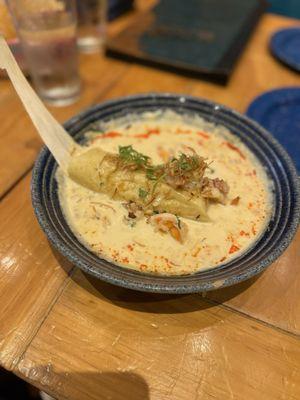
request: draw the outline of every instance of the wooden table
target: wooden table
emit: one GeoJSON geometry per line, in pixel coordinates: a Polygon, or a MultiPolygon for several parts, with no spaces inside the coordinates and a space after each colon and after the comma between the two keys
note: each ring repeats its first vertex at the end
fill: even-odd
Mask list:
{"type": "MultiPolygon", "coordinates": [[[[137,400],[234,399],[295,400],[300,398],[300,231],[284,255],[261,276],[237,286],[209,293],[204,298],[200,295],[164,296],[139,293],[108,285],[87,276],[71,265],[52,249],[38,225],[33,213],[30,198],[30,172],[41,143],[9,82],[0,80],[0,194],[0,238],[0,363],[4,367],[59,399],[83,400],[88,399],[137,400]]],[[[84,91],[79,103],[65,108],[50,110],[62,122],[83,108],[106,99],[128,94],[151,91],[178,92],[202,96],[231,106],[242,112],[253,98],[264,90],[300,83],[299,75],[282,66],[271,57],[267,49],[270,36],[277,29],[295,25],[298,21],[265,14],[240,60],[227,87],[111,59],[96,55],[82,57],[81,63],[84,91]]],[[[110,27],[111,32],[116,32],[133,17],[128,15],[110,27]]]]}

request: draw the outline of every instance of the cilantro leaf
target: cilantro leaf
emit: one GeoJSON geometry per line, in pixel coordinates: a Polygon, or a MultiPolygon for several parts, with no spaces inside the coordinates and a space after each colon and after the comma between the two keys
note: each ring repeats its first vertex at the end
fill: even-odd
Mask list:
{"type": "Polygon", "coordinates": [[[142,188],[139,188],[139,197],[142,199],[144,199],[148,196],[149,192],[142,188]]]}

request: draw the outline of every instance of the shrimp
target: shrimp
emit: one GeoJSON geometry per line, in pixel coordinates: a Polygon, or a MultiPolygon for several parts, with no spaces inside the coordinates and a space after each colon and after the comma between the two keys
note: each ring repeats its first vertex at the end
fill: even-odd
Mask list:
{"type": "Polygon", "coordinates": [[[162,214],[157,214],[150,217],[149,220],[150,224],[153,225],[156,231],[160,231],[168,233],[176,240],[181,243],[185,241],[188,232],[188,228],[187,224],[182,221],[176,216],[170,213],[160,213],[162,214]]]}

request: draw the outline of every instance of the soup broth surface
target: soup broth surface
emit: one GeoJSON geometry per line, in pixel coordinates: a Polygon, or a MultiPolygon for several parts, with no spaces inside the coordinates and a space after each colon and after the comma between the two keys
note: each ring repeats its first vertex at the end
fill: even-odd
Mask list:
{"type": "Polygon", "coordinates": [[[258,239],[265,229],[271,215],[272,205],[272,195],[271,184],[268,180],[265,171],[256,158],[241,142],[224,127],[215,125],[198,117],[182,116],[169,110],[160,112],[150,112],[139,115],[132,115],[99,125],[99,130],[87,133],[87,147],[99,146],[107,152],[118,153],[119,146],[131,145],[136,150],[150,157],[155,164],[165,163],[171,157],[187,151],[192,148],[201,156],[206,158],[209,165],[206,174],[209,178],[221,178],[228,183],[230,190],[225,204],[210,203],[208,207],[209,222],[201,222],[182,218],[188,229],[184,243],[177,242],[170,234],[155,230],[145,217],[129,224],[124,222],[128,213],[121,201],[113,200],[105,194],[93,192],[72,181],[62,170],[58,169],[57,176],[60,203],[65,217],[71,229],[80,242],[97,255],[124,267],[147,273],[166,275],[192,274],[198,271],[215,267],[241,255],[258,239]]]}

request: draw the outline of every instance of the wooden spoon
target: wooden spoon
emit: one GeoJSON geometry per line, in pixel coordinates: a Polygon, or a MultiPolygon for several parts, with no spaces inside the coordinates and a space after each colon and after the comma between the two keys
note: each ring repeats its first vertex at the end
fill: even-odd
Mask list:
{"type": "Polygon", "coordinates": [[[78,145],[75,142],[67,132],[50,113],[39,98],[26,79],[19,67],[6,41],[2,35],[0,35],[0,68],[5,69],[13,85],[25,108],[37,130],[42,139],[49,149],[57,162],[66,171],[69,163],[70,156],[78,145]]]}

